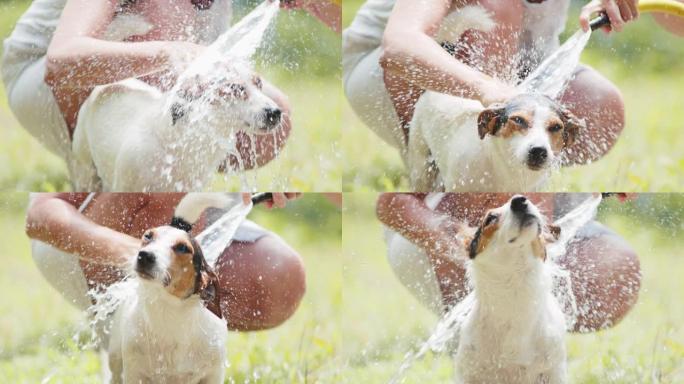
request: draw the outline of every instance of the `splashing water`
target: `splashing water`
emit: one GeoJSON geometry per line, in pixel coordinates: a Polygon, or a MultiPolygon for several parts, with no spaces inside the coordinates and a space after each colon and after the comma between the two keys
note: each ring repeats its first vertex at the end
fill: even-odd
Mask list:
{"type": "MultiPolygon", "coordinates": [[[[91,305],[87,310],[87,319],[77,330],[72,338],[76,344],[82,340],[82,336],[86,336],[86,342],[83,348],[96,349],[104,345],[111,330],[111,318],[122,302],[135,295],[139,285],[139,280],[132,275],[128,275],[124,279],[109,286],[104,290],[93,289],[88,293],[95,304],[91,305]]],[[[253,207],[252,203],[244,204],[240,202],[226,212],[217,220],[196,237],[201,246],[206,259],[209,264],[214,266],[222,251],[231,243],[236,230],[246,217],[253,207]]]]}
{"type": "MultiPolygon", "coordinates": [[[[561,267],[557,262],[565,254],[567,245],[577,234],[578,230],[594,218],[599,204],[602,200],[601,194],[589,198],[554,223],[561,228],[561,234],[558,240],[546,247],[551,274],[553,279],[553,292],[566,317],[566,328],[571,330],[574,325],[578,312],[575,298],[573,292],[569,272],[561,267]]],[[[471,293],[455,306],[440,319],[431,335],[417,350],[408,352],[398,370],[389,382],[391,384],[401,383],[404,376],[410,367],[429,351],[441,353],[458,344],[460,325],[474,306],[475,302],[474,295],[471,293]]]]}
{"type": "Polygon", "coordinates": [[[222,252],[230,243],[238,227],[244,220],[253,207],[253,203],[247,204],[241,203],[230,209],[201,233],[196,238],[201,247],[206,260],[209,264],[213,266],[222,252]]]}
{"type": "MultiPolygon", "coordinates": [[[[170,110],[176,102],[184,105],[190,102],[178,96],[184,94],[188,87],[200,86],[203,96],[191,102],[193,112],[190,118],[192,125],[208,124],[217,117],[213,115],[211,105],[225,102],[218,99],[227,82],[250,81],[254,65],[253,56],[264,40],[267,31],[279,13],[279,1],[265,0],[236,24],[216,39],[201,55],[194,59],[178,77],[163,106],[164,110],[170,110]]],[[[232,118],[225,123],[236,127],[229,136],[210,138],[212,147],[224,154],[237,160],[237,168],[241,171],[247,169],[238,149],[237,132],[242,121],[232,118]]],[[[193,129],[175,133],[177,140],[177,148],[182,149],[166,163],[162,172],[163,177],[170,178],[175,162],[191,162],[204,158],[201,153],[188,153],[187,149],[183,150],[184,143],[195,142],[197,134],[193,129]]],[[[173,187],[178,190],[194,190],[204,188],[199,180],[192,185],[177,184],[173,187]]],[[[242,189],[250,190],[246,178],[241,177],[244,172],[240,172],[242,189]]],[[[246,133],[252,143],[256,140],[255,135],[246,133]]],[[[255,163],[256,153],[254,153],[250,162],[255,163]]],[[[251,148],[257,147],[253,143],[251,148]]]]}
{"type": "Polygon", "coordinates": [[[566,86],[571,79],[579,62],[581,54],[591,35],[591,31],[586,32],[579,30],[574,34],[552,54],[541,63],[517,88],[524,93],[538,93],[543,94],[553,99],[557,98],[561,92],[566,86]]]}

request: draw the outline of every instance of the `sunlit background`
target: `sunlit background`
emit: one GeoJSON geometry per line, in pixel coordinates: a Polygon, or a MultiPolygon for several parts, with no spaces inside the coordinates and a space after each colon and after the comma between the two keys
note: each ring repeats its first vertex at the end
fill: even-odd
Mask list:
{"type": "MultiPolygon", "coordinates": [[[[341,99],[340,88],[340,37],[313,17],[302,11],[281,11],[267,41],[257,54],[258,68],[265,77],[288,96],[292,107],[293,130],[285,148],[278,158],[256,172],[246,172],[251,187],[260,190],[339,191],[342,174],[342,165],[339,160],[341,99]]],[[[46,150],[29,134],[19,126],[8,107],[4,88],[0,81],[0,162],[5,165],[0,168],[0,190],[50,191],[70,189],[67,170],[63,161],[46,150]]],[[[29,0],[0,0],[0,41],[10,34],[16,21],[30,4],[29,0]]],[[[234,0],[234,20],[237,20],[261,2],[252,0],[234,0]]],[[[228,177],[226,181],[222,175],[216,175],[212,188],[217,190],[241,188],[237,177],[228,177]]]]}
{"type": "MultiPolygon", "coordinates": [[[[684,39],[665,31],[645,13],[638,21],[628,24],[622,33],[616,33],[608,37],[601,33],[594,34],[582,56],[582,62],[595,68],[616,85],[622,93],[625,101],[627,119],[626,126],[615,147],[603,158],[591,165],[562,169],[547,186],[548,191],[629,191],[678,192],[684,184],[684,137],[681,133],[684,126],[684,39]]],[[[408,190],[408,180],[398,153],[376,136],[358,120],[345,100],[343,109],[342,156],[345,163],[343,182],[345,191],[408,190]]],[[[578,16],[580,7],[589,1],[573,0],[565,31],[561,38],[562,42],[578,29],[578,16]]],[[[343,0],[343,25],[348,27],[363,0],[343,0]]]]}
{"type": "MultiPolygon", "coordinates": [[[[230,332],[228,339],[228,366],[226,370],[226,383],[296,383],[334,382],[340,373],[337,355],[340,349],[341,337],[339,321],[342,308],[341,241],[341,211],[319,194],[307,194],[284,209],[268,210],[259,206],[250,214],[249,218],[280,236],[302,256],[306,272],[307,291],[296,313],[283,324],[273,330],[247,333],[230,332]]],[[[74,336],[83,325],[84,314],[69,304],[41,275],[31,257],[28,239],[24,233],[24,225],[28,195],[24,193],[0,194],[0,232],[4,250],[0,255],[0,370],[0,383],[100,383],[100,359],[95,351],[82,349],[85,338],[74,340],[74,336]]]]}
{"type": "MultiPolygon", "coordinates": [[[[566,339],[568,351],[569,383],[595,384],[684,383],[684,308],[681,297],[684,287],[684,252],[681,245],[684,240],[684,194],[647,194],[627,203],[619,203],[614,199],[604,200],[599,207],[597,219],[626,240],[639,256],[643,278],[638,302],[621,323],[604,331],[585,334],[569,334],[566,339]]],[[[398,370],[405,354],[427,339],[437,322],[437,317],[419,303],[399,281],[388,264],[382,226],[375,216],[376,193],[345,194],[345,208],[343,216],[344,300],[342,315],[342,330],[345,383],[386,383],[398,370]]],[[[405,384],[446,383],[453,379],[453,361],[447,354],[437,355],[429,353],[408,371],[405,384]]]]}

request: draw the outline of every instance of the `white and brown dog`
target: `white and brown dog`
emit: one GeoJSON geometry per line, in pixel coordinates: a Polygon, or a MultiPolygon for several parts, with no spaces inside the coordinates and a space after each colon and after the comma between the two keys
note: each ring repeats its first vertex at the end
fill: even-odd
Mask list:
{"type": "Polygon", "coordinates": [[[199,245],[190,235],[191,224],[206,207],[221,204],[227,198],[218,194],[213,198],[204,193],[199,196],[188,195],[179,205],[171,225],[148,230],[143,236],[141,248],[134,263],[134,269],[139,281],[136,294],[126,298],[119,306],[113,318],[108,348],[108,363],[113,383],[155,383],[178,384],[192,383],[215,384],[223,383],[225,371],[227,326],[222,314],[217,277],[205,259],[199,245]]]}
{"type": "MultiPolygon", "coordinates": [[[[440,190],[462,192],[472,191],[505,192],[539,190],[551,169],[560,165],[563,151],[573,143],[583,124],[566,109],[546,96],[533,94],[522,94],[503,104],[494,104],[485,109],[479,101],[457,97],[427,90],[418,100],[410,125],[406,158],[412,189],[420,191],[440,190]]],[[[490,31],[495,25],[488,13],[479,6],[456,8],[445,18],[436,38],[439,42],[446,43],[457,41],[467,29],[490,31]]]]}
{"type": "Polygon", "coordinates": [[[470,306],[460,326],[455,361],[458,383],[566,383],[565,318],[557,301],[552,292],[552,280],[546,258],[545,241],[559,234],[557,228],[546,224],[538,209],[523,196],[515,196],[504,206],[489,211],[483,218],[468,247],[470,259],[467,268],[467,274],[473,290],[463,302],[470,306]]]}
{"type": "Polygon", "coordinates": [[[98,191],[178,191],[201,190],[225,159],[239,131],[254,135],[272,132],[280,126],[282,118],[278,105],[262,91],[262,80],[245,66],[216,64],[219,75],[199,75],[186,79],[178,92],[163,92],[137,79],[129,79],[112,84],[96,87],[80,109],[72,145],[73,153],[70,170],[75,190],[98,191]]]}

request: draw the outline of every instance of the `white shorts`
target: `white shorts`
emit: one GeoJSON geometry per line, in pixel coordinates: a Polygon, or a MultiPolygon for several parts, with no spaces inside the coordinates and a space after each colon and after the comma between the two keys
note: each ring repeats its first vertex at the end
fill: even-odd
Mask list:
{"type": "Polygon", "coordinates": [[[68,128],[51,89],[44,81],[46,69],[46,57],[44,56],[36,61],[27,65],[21,60],[14,62],[9,51],[5,56],[3,62],[3,77],[6,89],[8,102],[11,110],[18,121],[27,131],[49,150],[67,161],[71,155],[71,142],[68,132],[68,128]]]}
{"type": "Polygon", "coordinates": [[[396,148],[403,154],[405,152],[404,135],[401,124],[384,83],[384,73],[379,61],[382,50],[377,44],[373,45],[363,41],[363,38],[347,33],[343,38],[343,84],[345,95],[352,109],[361,120],[367,126],[384,141],[396,148]]]}
{"type": "MultiPolygon", "coordinates": [[[[76,307],[82,310],[88,309],[92,304],[86,279],[77,256],[62,251],[46,243],[36,240],[31,240],[32,256],[35,263],[47,281],[68,301],[76,307]]],[[[271,233],[267,230],[250,220],[245,220],[238,228],[232,241],[243,242],[255,242],[262,237],[271,233]]]]}

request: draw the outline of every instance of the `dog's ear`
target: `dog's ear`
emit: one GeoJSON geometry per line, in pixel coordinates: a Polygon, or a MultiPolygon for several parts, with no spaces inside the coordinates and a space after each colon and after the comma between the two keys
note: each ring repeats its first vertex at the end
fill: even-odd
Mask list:
{"type": "Polygon", "coordinates": [[[498,132],[505,122],[506,118],[505,113],[506,108],[504,104],[499,103],[495,103],[484,109],[478,116],[478,132],[481,139],[484,139],[487,134],[494,135],[498,132]]]}
{"type": "Polygon", "coordinates": [[[563,121],[564,125],[563,137],[564,141],[564,145],[566,148],[571,146],[575,141],[580,131],[586,129],[586,124],[584,120],[577,117],[571,112],[567,108],[562,108],[561,113],[561,117],[563,121]]]}
{"type": "Polygon", "coordinates": [[[466,241],[466,247],[468,250],[468,254],[470,259],[474,259],[480,251],[480,242],[482,235],[482,226],[479,226],[473,237],[466,241]]]}
{"type": "Polygon", "coordinates": [[[545,231],[543,232],[543,236],[544,240],[548,243],[552,243],[556,241],[560,238],[561,230],[562,229],[558,226],[553,224],[548,224],[545,231]]]}
{"type": "Polygon", "coordinates": [[[210,311],[220,318],[222,318],[222,313],[220,305],[219,282],[218,277],[206,261],[203,255],[201,248],[195,239],[191,239],[191,243],[194,249],[193,262],[195,268],[196,274],[195,288],[194,293],[199,295],[202,300],[210,311]]]}

